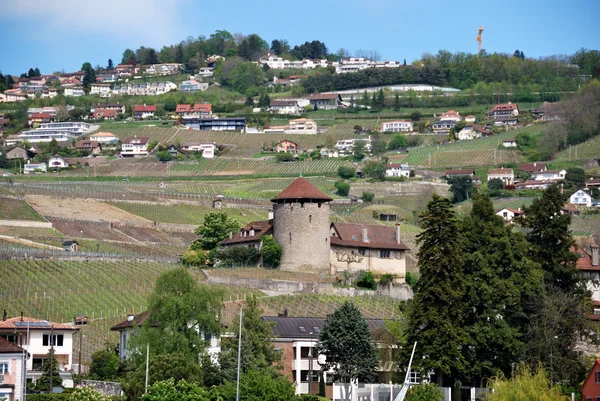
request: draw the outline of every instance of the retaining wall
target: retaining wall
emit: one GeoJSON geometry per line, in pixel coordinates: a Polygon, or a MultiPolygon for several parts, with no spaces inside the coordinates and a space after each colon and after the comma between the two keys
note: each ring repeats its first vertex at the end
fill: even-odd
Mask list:
{"type": "Polygon", "coordinates": [[[32,221],[22,220],[0,220],[0,226],[22,227],[39,228],[54,228],[51,222],[32,221]]]}

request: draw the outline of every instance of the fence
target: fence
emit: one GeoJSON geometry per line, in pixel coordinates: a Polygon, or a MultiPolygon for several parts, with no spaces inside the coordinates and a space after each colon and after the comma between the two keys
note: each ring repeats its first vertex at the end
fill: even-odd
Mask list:
{"type": "MultiPolygon", "coordinates": [[[[394,401],[402,389],[402,385],[398,384],[359,383],[356,387],[348,384],[333,383],[333,401],[394,401]]],[[[460,392],[460,399],[464,401],[475,401],[482,400],[487,393],[488,388],[465,387],[461,387],[460,392]]],[[[452,388],[448,387],[441,387],[440,390],[443,393],[445,401],[452,401],[452,388]]]]}

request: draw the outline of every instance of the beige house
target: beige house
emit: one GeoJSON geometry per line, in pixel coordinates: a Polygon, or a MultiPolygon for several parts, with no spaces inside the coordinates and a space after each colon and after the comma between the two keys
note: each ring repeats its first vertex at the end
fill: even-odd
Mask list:
{"type": "Polygon", "coordinates": [[[400,281],[404,281],[406,270],[405,252],[410,249],[400,240],[400,227],[398,223],[395,228],[387,226],[343,223],[332,223],[330,227],[331,243],[330,256],[331,274],[335,275],[338,271],[356,271],[367,270],[376,275],[390,273],[395,275],[400,281]]]}
{"type": "Polygon", "coordinates": [[[514,178],[515,178],[513,169],[507,168],[500,168],[498,169],[489,169],[488,172],[487,181],[494,179],[501,179],[504,185],[514,185],[514,178]]]}
{"type": "Polygon", "coordinates": [[[294,133],[317,133],[318,126],[316,121],[312,119],[301,118],[299,119],[294,119],[289,121],[289,126],[288,131],[294,131],[294,133]]]}

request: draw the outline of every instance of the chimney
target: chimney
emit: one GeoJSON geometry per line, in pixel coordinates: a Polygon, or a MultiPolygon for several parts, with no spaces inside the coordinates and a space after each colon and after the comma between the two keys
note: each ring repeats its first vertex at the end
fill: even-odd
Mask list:
{"type": "Polygon", "coordinates": [[[230,230],[229,237],[229,239],[232,239],[233,234],[230,230]]]}
{"type": "Polygon", "coordinates": [[[133,321],[135,314],[134,316],[133,309],[131,309],[129,314],[127,316],[127,321],[133,321]]]}
{"type": "Polygon", "coordinates": [[[7,313],[6,309],[4,309],[2,321],[6,321],[7,319],[7,313]]]}
{"type": "Polygon", "coordinates": [[[362,228],[362,242],[367,243],[368,241],[368,234],[367,229],[364,225],[362,228]]]}
{"type": "Polygon", "coordinates": [[[400,227],[400,223],[396,223],[396,240],[399,245],[400,243],[400,232],[401,234],[400,227]]]}
{"type": "Polygon", "coordinates": [[[284,317],[288,317],[288,309],[284,309],[283,315],[284,317]]]}
{"type": "Polygon", "coordinates": [[[272,220],[274,218],[274,214],[273,209],[270,209],[268,212],[268,220],[272,220]]]}
{"type": "Polygon", "coordinates": [[[21,312],[20,321],[23,322],[24,320],[24,314],[22,310],[21,312]]]}
{"type": "Polygon", "coordinates": [[[599,256],[599,246],[597,245],[592,245],[591,248],[591,252],[592,266],[598,266],[600,265],[599,256]]]}

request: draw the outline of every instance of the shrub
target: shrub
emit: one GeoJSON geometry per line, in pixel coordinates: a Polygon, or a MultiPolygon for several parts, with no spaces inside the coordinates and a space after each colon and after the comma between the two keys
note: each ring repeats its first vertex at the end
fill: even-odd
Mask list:
{"type": "Polygon", "coordinates": [[[412,386],[409,390],[407,394],[406,401],[444,401],[444,395],[441,390],[438,386],[432,383],[423,383],[421,384],[412,386]]]}
{"type": "Polygon", "coordinates": [[[343,179],[349,179],[355,177],[356,173],[356,169],[354,167],[346,166],[340,166],[338,170],[338,175],[343,179]]]}
{"type": "Polygon", "coordinates": [[[258,250],[254,248],[250,248],[243,246],[236,246],[229,248],[221,248],[216,251],[215,257],[218,262],[217,267],[246,266],[248,266],[256,264],[259,254],[258,250]]]}
{"type": "Polygon", "coordinates": [[[418,273],[407,272],[406,275],[405,280],[408,285],[412,288],[415,286],[418,280],[418,273]]]}
{"type": "Polygon", "coordinates": [[[494,191],[501,190],[504,188],[504,184],[502,180],[499,178],[496,178],[489,180],[487,184],[490,191],[494,191]]]}
{"type": "Polygon", "coordinates": [[[279,162],[285,162],[292,161],[294,160],[294,156],[290,153],[287,153],[284,152],[276,154],[276,161],[279,162]]]}
{"type": "Polygon", "coordinates": [[[387,286],[391,283],[393,282],[394,276],[394,275],[390,273],[382,274],[379,280],[379,284],[382,286],[387,286]]]}
{"type": "Polygon", "coordinates": [[[190,250],[192,249],[186,251],[183,255],[182,259],[182,263],[185,265],[197,266],[201,266],[205,264],[207,259],[206,251],[200,249],[196,250],[190,250]]]}
{"type": "Polygon", "coordinates": [[[275,268],[279,266],[281,257],[281,245],[275,241],[272,235],[268,235],[263,238],[262,252],[263,260],[263,265],[267,268],[275,268]]]}
{"type": "Polygon", "coordinates": [[[156,153],[156,156],[159,161],[164,162],[170,161],[172,158],[172,156],[170,152],[166,150],[163,150],[156,153]]]}
{"type": "Polygon", "coordinates": [[[376,289],[376,284],[374,276],[370,271],[361,271],[356,282],[356,286],[361,288],[372,289],[376,289]]]}
{"type": "Polygon", "coordinates": [[[337,190],[337,194],[341,196],[348,196],[350,189],[350,185],[344,181],[337,181],[334,185],[337,190]]]}
{"type": "Polygon", "coordinates": [[[375,194],[372,192],[364,191],[361,196],[361,199],[365,202],[369,202],[373,201],[375,194]]]}

